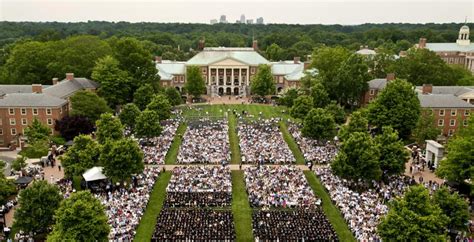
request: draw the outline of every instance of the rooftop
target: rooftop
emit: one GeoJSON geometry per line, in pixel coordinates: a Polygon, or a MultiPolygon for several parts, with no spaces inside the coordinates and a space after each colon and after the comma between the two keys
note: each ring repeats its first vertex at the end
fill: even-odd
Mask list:
{"type": "Polygon", "coordinates": [[[3,98],[0,98],[0,107],[56,107],[61,106],[67,103],[67,100],[41,93],[11,93],[3,96],[3,98]]]}
{"type": "Polygon", "coordinates": [[[98,83],[97,83],[86,78],[75,78],[71,80],[68,80],[65,79],[59,82],[55,85],[53,85],[43,89],[43,93],[56,97],[62,98],[66,98],[70,96],[76,92],[80,90],[89,89],[93,89],[98,87],[98,83]]]}
{"type": "Polygon", "coordinates": [[[200,52],[186,62],[186,65],[207,65],[227,59],[233,59],[237,61],[248,65],[255,66],[261,64],[269,64],[268,60],[267,60],[252,48],[239,48],[217,47],[213,47],[211,48],[204,48],[204,50],[200,52]]]}
{"type": "Polygon", "coordinates": [[[375,79],[368,81],[369,88],[371,89],[375,89],[380,90],[385,88],[388,82],[386,78],[379,78],[375,79]]]}
{"type": "Polygon", "coordinates": [[[470,104],[469,103],[464,101],[453,95],[447,94],[418,94],[418,99],[420,100],[420,104],[422,108],[474,108],[474,105],[470,104]]]}
{"type": "Polygon", "coordinates": [[[426,48],[432,51],[437,52],[444,52],[442,51],[451,52],[458,52],[456,51],[463,52],[474,52],[474,43],[472,43],[468,45],[459,45],[456,43],[426,43],[426,48]]]}

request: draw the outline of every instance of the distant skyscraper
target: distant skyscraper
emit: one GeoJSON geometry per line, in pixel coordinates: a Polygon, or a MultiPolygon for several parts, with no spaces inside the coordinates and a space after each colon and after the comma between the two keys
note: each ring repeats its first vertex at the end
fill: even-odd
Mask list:
{"type": "Polygon", "coordinates": [[[218,23],[217,19],[211,19],[210,22],[210,24],[217,24],[218,23]]]}
{"type": "Polygon", "coordinates": [[[245,23],[246,21],[245,15],[243,13],[240,17],[240,23],[245,23]]]}
{"type": "Polygon", "coordinates": [[[264,24],[264,20],[263,17],[260,17],[256,19],[256,23],[259,24],[264,24]]]}
{"type": "Polygon", "coordinates": [[[248,24],[253,24],[253,19],[247,19],[246,22],[248,24]]]}
{"type": "Polygon", "coordinates": [[[227,15],[221,15],[220,19],[220,23],[227,23],[226,16],[227,15]]]}

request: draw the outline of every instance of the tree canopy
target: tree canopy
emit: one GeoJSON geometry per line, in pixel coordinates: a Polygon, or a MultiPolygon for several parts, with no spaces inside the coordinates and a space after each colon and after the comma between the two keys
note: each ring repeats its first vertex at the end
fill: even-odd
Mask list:
{"type": "Polygon", "coordinates": [[[42,123],[36,118],[34,118],[32,122],[25,130],[25,134],[28,138],[29,143],[33,143],[39,140],[47,140],[51,134],[51,129],[46,125],[42,123]]]}
{"type": "Polygon", "coordinates": [[[342,105],[357,106],[359,101],[361,93],[362,93],[368,90],[368,81],[371,79],[366,62],[362,56],[358,54],[352,54],[341,64],[333,81],[335,81],[335,87],[337,91],[338,102],[342,105]]]}
{"type": "Polygon", "coordinates": [[[367,132],[368,130],[368,121],[364,114],[360,111],[354,111],[351,115],[348,124],[341,127],[339,131],[339,136],[340,140],[344,140],[349,137],[350,134],[356,132],[367,132]]]}
{"type": "Polygon", "coordinates": [[[99,144],[88,135],[78,135],[73,139],[73,144],[67,151],[64,155],[60,157],[64,172],[67,177],[78,176],[82,175],[86,170],[91,168],[97,164],[100,152],[100,148],[99,144]]]}
{"type": "Polygon", "coordinates": [[[302,134],[307,137],[320,140],[326,140],[331,139],[335,136],[336,132],[336,125],[333,116],[327,110],[319,108],[314,108],[305,116],[303,123],[302,134]]]}
{"type": "Polygon", "coordinates": [[[441,241],[445,240],[445,227],[449,219],[443,212],[437,204],[432,202],[428,190],[420,185],[409,187],[402,198],[396,198],[389,203],[389,213],[383,218],[378,226],[378,234],[385,240],[410,241],[410,240],[421,241],[441,241]]]}
{"type": "Polygon", "coordinates": [[[382,90],[374,101],[369,104],[368,108],[368,112],[369,123],[381,128],[384,126],[390,126],[397,130],[400,136],[405,139],[409,136],[414,128],[415,128],[419,118],[421,110],[419,101],[417,95],[413,89],[411,84],[404,80],[396,79],[396,80],[389,82],[384,90],[382,90]]]}
{"type": "Polygon", "coordinates": [[[106,101],[93,92],[87,91],[77,91],[74,95],[70,97],[71,107],[71,116],[81,116],[85,117],[94,122],[99,119],[100,115],[107,112],[111,113],[112,111],[108,106],[106,101]]]}
{"type": "Polygon", "coordinates": [[[52,233],[47,237],[47,241],[55,242],[58,241],[108,241],[108,235],[110,230],[104,208],[100,201],[93,196],[89,191],[79,191],[71,194],[70,198],[63,200],[55,213],[54,218],[55,222],[52,233]]]}
{"type": "Polygon", "coordinates": [[[186,72],[186,82],[184,86],[184,88],[188,94],[192,95],[194,98],[198,98],[203,94],[204,94],[206,90],[206,86],[199,67],[197,66],[188,66],[186,72]]]}
{"type": "Polygon", "coordinates": [[[460,231],[467,231],[467,225],[469,221],[470,216],[468,206],[468,202],[464,199],[456,192],[452,193],[446,187],[442,187],[435,191],[433,195],[433,199],[434,203],[438,205],[449,220],[447,224],[448,229],[454,229],[460,231]]]}
{"type": "Polygon", "coordinates": [[[275,85],[271,71],[271,66],[262,64],[258,66],[257,72],[251,81],[250,85],[251,93],[256,95],[263,96],[273,94],[275,93],[275,85]]]}
{"type": "Polygon", "coordinates": [[[436,120],[431,110],[422,110],[420,114],[421,114],[416,126],[413,131],[412,135],[416,142],[419,146],[423,146],[425,142],[425,140],[434,140],[438,137],[437,136],[441,134],[441,130],[442,129],[438,128],[436,120]]]}
{"type": "Polygon", "coordinates": [[[87,117],[81,116],[66,116],[59,120],[55,121],[55,130],[58,131],[65,140],[73,140],[77,135],[82,134],[89,134],[93,132],[95,128],[93,123],[87,117]]]}
{"type": "Polygon", "coordinates": [[[62,198],[58,187],[45,181],[37,181],[20,192],[18,203],[19,207],[15,210],[14,217],[14,227],[28,233],[39,234],[47,232],[47,230],[53,223],[53,217],[54,213],[59,206],[62,198]]]}
{"type": "Polygon", "coordinates": [[[313,101],[313,107],[318,108],[325,108],[330,102],[329,96],[325,88],[322,84],[321,82],[317,81],[318,82],[314,82],[310,89],[310,93],[313,101]]]}
{"type": "Polygon", "coordinates": [[[154,95],[154,90],[151,84],[146,84],[141,86],[135,91],[133,101],[139,108],[140,110],[144,110],[146,107],[151,101],[154,95]]]}
{"type": "Polygon", "coordinates": [[[140,114],[141,113],[139,108],[133,103],[129,103],[125,105],[119,115],[119,118],[122,124],[132,130],[135,128],[135,124],[136,120],[140,114]]]}
{"type": "Polygon", "coordinates": [[[147,109],[154,111],[157,113],[160,120],[165,120],[171,117],[171,109],[172,107],[166,96],[161,94],[159,94],[154,96],[153,97],[151,101],[147,106],[147,109]]]}
{"type": "Polygon", "coordinates": [[[402,174],[405,170],[405,164],[409,158],[409,154],[405,147],[404,148],[403,142],[399,139],[398,134],[393,128],[389,126],[384,126],[381,133],[375,137],[375,142],[380,153],[379,162],[380,160],[380,167],[385,175],[397,175],[402,174]]]}
{"type": "Polygon", "coordinates": [[[176,89],[172,87],[169,87],[164,90],[164,94],[165,94],[168,100],[172,106],[176,106],[182,103],[183,100],[182,100],[180,92],[176,89]]]}
{"type": "Polygon", "coordinates": [[[96,133],[99,144],[103,144],[108,140],[117,140],[123,138],[123,132],[124,130],[122,125],[119,119],[111,114],[109,113],[105,113],[100,116],[100,120],[99,118],[96,123],[97,131],[96,133]]]}
{"type": "Polygon", "coordinates": [[[293,105],[290,109],[290,115],[295,118],[299,118],[299,119],[303,120],[313,107],[313,98],[310,96],[303,95],[296,98],[293,105]]]}
{"type": "Polygon", "coordinates": [[[103,170],[104,174],[109,178],[115,181],[120,181],[122,182],[130,178],[132,174],[136,174],[142,172],[144,168],[143,159],[143,154],[138,145],[134,140],[124,138],[115,141],[109,140],[105,143],[101,152],[99,160],[104,167],[103,170]]]}
{"type": "Polygon", "coordinates": [[[147,109],[140,113],[136,119],[135,132],[136,136],[149,138],[156,137],[160,135],[163,129],[160,124],[160,119],[159,114],[155,111],[147,109]]]}

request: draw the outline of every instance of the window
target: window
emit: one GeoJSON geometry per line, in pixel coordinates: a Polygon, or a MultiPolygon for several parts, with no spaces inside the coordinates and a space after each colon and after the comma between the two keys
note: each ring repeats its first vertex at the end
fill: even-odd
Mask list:
{"type": "Polygon", "coordinates": [[[47,124],[50,125],[54,124],[53,123],[52,119],[50,118],[47,119],[47,124]]]}
{"type": "Polygon", "coordinates": [[[468,125],[468,120],[466,119],[463,120],[463,125],[466,126],[468,125]]]}
{"type": "Polygon", "coordinates": [[[11,135],[16,135],[17,133],[15,128],[12,128],[11,131],[11,135]]]}
{"type": "Polygon", "coordinates": [[[449,129],[448,134],[448,136],[452,136],[454,134],[454,130],[453,129],[449,129]]]}
{"type": "Polygon", "coordinates": [[[27,113],[27,112],[26,108],[21,108],[21,115],[26,115],[27,113]]]}
{"type": "Polygon", "coordinates": [[[456,120],[454,119],[450,119],[450,126],[455,126],[456,124],[456,120]]]}
{"type": "Polygon", "coordinates": [[[369,97],[369,102],[372,102],[373,101],[373,97],[369,97]]]}
{"type": "Polygon", "coordinates": [[[33,115],[38,115],[38,109],[37,108],[34,108],[32,109],[33,115]]]}
{"type": "Polygon", "coordinates": [[[470,110],[466,109],[464,112],[464,116],[469,116],[470,114],[470,110]]]}
{"type": "Polygon", "coordinates": [[[16,119],[14,118],[10,118],[9,121],[10,125],[16,125],[16,119]]]}
{"type": "Polygon", "coordinates": [[[443,119],[439,119],[438,122],[438,126],[444,126],[444,120],[443,119]]]}
{"type": "Polygon", "coordinates": [[[439,112],[439,116],[444,116],[445,114],[445,110],[444,109],[440,109],[439,112]]]}
{"type": "Polygon", "coordinates": [[[21,121],[22,125],[27,125],[27,119],[26,118],[22,118],[21,121]]]}
{"type": "Polygon", "coordinates": [[[51,131],[51,135],[54,135],[54,129],[52,127],[51,131]]]}
{"type": "Polygon", "coordinates": [[[0,129],[0,135],[3,135],[3,129],[0,129]]]}
{"type": "Polygon", "coordinates": [[[375,89],[370,89],[370,95],[374,95],[375,93],[375,89]]]}
{"type": "Polygon", "coordinates": [[[52,115],[52,109],[51,108],[47,108],[46,111],[47,116],[48,115],[52,115]]]}
{"type": "Polygon", "coordinates": [[[253,66],[251,69],[251,74],[255,74],[255,68],[253,66]]]}
{"type": "Polygon", "coordinates": [[[15,112],[14,108],[9,108],[9,113],[10,115],[14,115],[15,113],[15,112]]]}
{"type": "Polygon", "coordinates": [[[457,110],[455,109],[451,109],[451,116],[456,116],[457,114],[457,110]]]}

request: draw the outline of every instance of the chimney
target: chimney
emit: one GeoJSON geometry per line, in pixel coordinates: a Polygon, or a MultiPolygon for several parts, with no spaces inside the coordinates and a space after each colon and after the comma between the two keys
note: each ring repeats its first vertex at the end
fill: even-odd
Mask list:
{"type": "Polygon", "coordinates": [[[422,94],[431,94],[432,92],[432,88],[433,90],[432,84],[423,84],[422,89],[422,94]]]}
{"type": "Polygon", "coordinates": [[[42,85],[40,84],[32,84],[32,92],[35,93],[42,93],[42,85]]]}
{"type": "Polygon", "coordinates": [[[395,78],[395,74],[393,73],[387,73],[386,80],[389,81],[393,81],[395,78]]]}
{"type": "Polygon", "coordinates": [[[155,63],[162,63],[162,57],[160,56],[155,56],[155,63]]]}
{"type": "Polygon", "coordinates": [[[419,39],[418,48],[422,48],[421,49],[426,47],[426,45],[427,39],[425,38],[421,38],[419,39]]]}
{"type": "Polygon", "coordinates": [[[58,78],[52,78],[52,84],[55,85],[58,83],[58,78]]]}
{"type": "Polygon", "coordinates": [[[198,46],[198,50],[203,50],[205,47],[205,39],[203,38],[199,40],[198,46]]]}
{"type": "Polygon", "coordinates": [[[294,64],[299,64],[300,62],[300,57],[294,57],[294,64]]]}
{"type": "Polygon", "coordinates": [[[66,80],[70,80],[69,81],[74,79],[74,73],[66,73],[66,80]]]}
{"type": "Polygon", "coordinates": [[[257,40],[253,40],[252,44],[252,48],[256,51],[258,51],[258,41],[257,40]]]}

